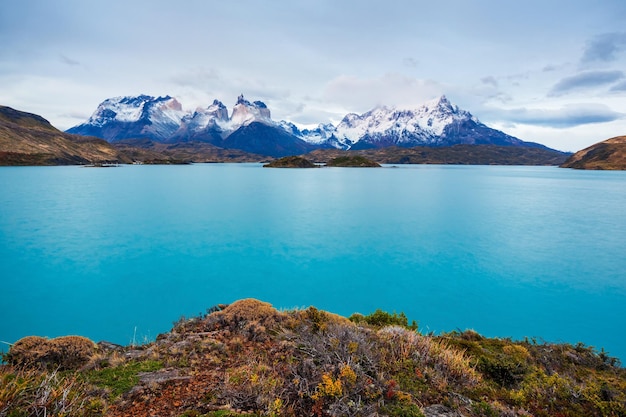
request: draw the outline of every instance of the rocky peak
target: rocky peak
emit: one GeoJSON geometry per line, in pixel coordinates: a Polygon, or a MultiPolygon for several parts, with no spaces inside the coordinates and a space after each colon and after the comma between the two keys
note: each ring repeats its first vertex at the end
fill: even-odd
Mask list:
{"type": "Polygon", "coordinates": [[[243,125],[247,125],[255,121],[267,124],[272,124],[270,111],[264,103],[260,101],[256,101],[252,103],[244,98],[243,94],[238,97],[237,102],[233,108],[233,111],[230,120],[232,125],[232,129],[235,130],[243,125]]]}
{"type": "Polygon", "coordinates": [[[221,121],[228,121],[228,110],[224,104],[220,101],[216,99],[206,110],[206,113],[212,115],[217,119],[221,121]]]}

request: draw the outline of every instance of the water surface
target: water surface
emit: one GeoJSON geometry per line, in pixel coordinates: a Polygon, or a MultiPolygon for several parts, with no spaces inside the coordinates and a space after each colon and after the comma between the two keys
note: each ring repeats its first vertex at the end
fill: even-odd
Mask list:
{"type": "Polygon", "coordinates": [[[485,335],[590,344],[625,360],[626,350],[626,172],[575,171],[550,167],[418,166],[376,169],[323,168],[306,170],[264,169],[259,164],[202,164],[187,166],[128,166],[104,169],[72,167],[0,167],[0,341],[12,342],[26,335],[54,336],[72,334],[124,344],[156,337],[181,316],[197,315],[213,305],[247,297],[262,299],[282,308],[314,306],[341,314],[368,313],[378,308],[405,312],[425,333],[471,328],[485,335]]]}

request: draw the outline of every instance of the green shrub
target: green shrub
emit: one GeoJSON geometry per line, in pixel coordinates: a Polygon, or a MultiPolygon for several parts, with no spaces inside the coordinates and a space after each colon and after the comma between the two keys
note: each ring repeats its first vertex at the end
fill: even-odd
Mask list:
{"type": "Polygon", "coordinates": [[[375,327],[382,327],[394,325],[402,326],[416,331],[418,327],[416,321],[412,321],[409,326],[408,320],[404,312],[397,314],[396,312],[390,313],[384,311],[378,308],[375,312],[366,316],[356,313],[349,317],[349,320],[356,323],[365,323],[375,327]]]}
{"type": "Polygon", "coordinates": [[[478,360],[477,369],[487,377],[503,387],[510,388],[514,387],[521,382],[528,371],[528,367],[523,363],[515,360],[507,356],[500,355],[496,356],[481,356],[478,360]]]}

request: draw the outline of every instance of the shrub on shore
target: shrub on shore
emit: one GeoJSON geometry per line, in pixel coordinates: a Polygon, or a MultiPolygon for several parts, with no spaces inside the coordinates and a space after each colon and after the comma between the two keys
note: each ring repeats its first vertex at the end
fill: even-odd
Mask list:
{"type": "Polygon", "coordinates": [[[52,339],[48,339],[36,336],[28,336],[18,341],[12,345],[5,358],[9,364],[19,367],[25,367],[30,368],[34,367],[64,370],[77,369],[86,364],[94,354],[96,350],[96,345],[90,340],[84,337],[78,336],[65,336],[52,339]]]}

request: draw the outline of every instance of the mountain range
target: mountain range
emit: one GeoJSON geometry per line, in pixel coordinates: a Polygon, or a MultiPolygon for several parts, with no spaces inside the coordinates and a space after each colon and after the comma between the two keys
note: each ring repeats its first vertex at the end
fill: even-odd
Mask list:
{"type": "Polygon", "coordinates": [[[108,163],[129,163],[133,162],[167,164],[192,162],[258,162],[268,158],[235,149],[223,149],[208,143],[196,142],[167,144],[153,142],[149,140],[122,140],[112,143],[97,137],[65,133],[57,129],[41,116],[0,105],[0,166],[13,165],[100,165],[108,163]]]}
{"type": "Polygon", "coordinates": [[[159,143],[203,142],[227,149],[236,149],[256,154],[274,157],[303,154],[318,149],[360,150],[396,146],[406,148],[418,146],[445,147],[460,144],[478,144],[549,149],[544,146],[533,142],[526,142],[486,126],[470,113],[453,104],[444,96],[410,109],[381,106],[360,115],[353,113],[346,115],[337,126],[329,123],[319,125],[313,129],[300,129],[293,122],[272,120],[269,108],[261,101],[249,102],[243,95],[239,96],[230,114],[227,107],[217,99],[205,108],[198,108],[193,111],[185,111],[177,100],[169,96],[159,97],[141,96],[110,98],[101,103],[89,119],[84,123],[69,129],[68,133],[99,137],[113,143],[128,139],[147,139],[159,143]]]}

